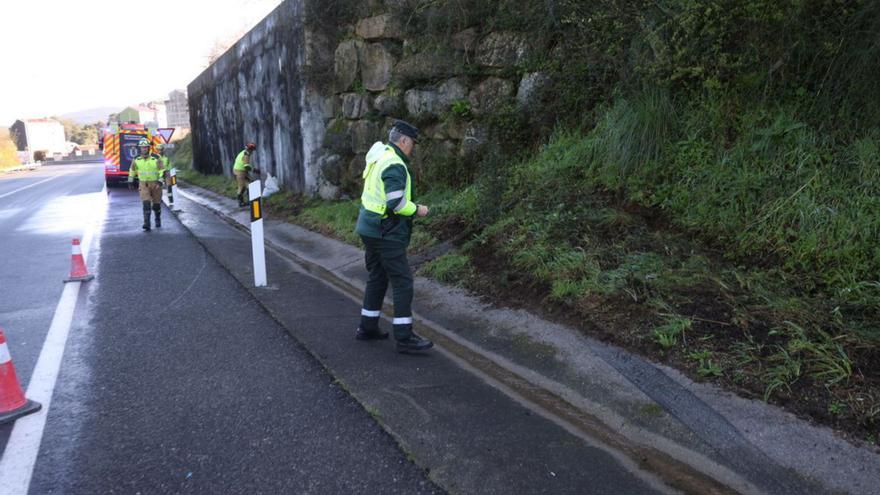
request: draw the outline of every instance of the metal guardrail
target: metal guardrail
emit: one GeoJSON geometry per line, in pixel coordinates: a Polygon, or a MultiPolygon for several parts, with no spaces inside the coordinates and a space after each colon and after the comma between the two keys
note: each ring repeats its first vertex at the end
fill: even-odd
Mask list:
{"type": "Polygon", "coordinates": [[[95,155],[67,156],[63,157],[59,159],[47,159],[42,162],[44,165],[59,164],[84,163],[87,162],[96,162],[103,161],[103,154],[93,154],[95,155]]]}

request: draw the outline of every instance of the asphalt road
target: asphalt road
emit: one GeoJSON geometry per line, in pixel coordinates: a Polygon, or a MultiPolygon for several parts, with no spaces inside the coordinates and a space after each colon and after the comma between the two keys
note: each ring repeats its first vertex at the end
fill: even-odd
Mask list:
{"type": "MultiPolygon", "coordinates": [[[[100,164],[87,165],[46,166],[36,170],[0,175],[0,310],[0,326],[4,331],[16,370],[23,387],[27,386],[63,288],[62,280],[69,274],[72,237],[82,236],[91,218],[102,203],[103,171],[100,164]]],[[[0,449],[5,444],[10,427],[0,426],[0,449]]]]}
{"type": "MultiPolygon", "coordinates": [[[[0,253],[3,296],[0,300],[0,325],[5,329],[22,386],[27,386],[69,267],[70,237],[81,234],[95,216],[106,215],[88,260],[96,280],[83,284],[30,485],[30,493],[427,493],[439,491],[364,410],[164,209],[164,228],[142,233],[138,194],[120,188],[104,193],[100,165],[45,168],[38,172],[0,177],[0,253]]],[[[0,427],[0,447],[7,448],[10,425],[0,427]]],[[[18,455],[6,448],[4,456],[18,455]]]]}

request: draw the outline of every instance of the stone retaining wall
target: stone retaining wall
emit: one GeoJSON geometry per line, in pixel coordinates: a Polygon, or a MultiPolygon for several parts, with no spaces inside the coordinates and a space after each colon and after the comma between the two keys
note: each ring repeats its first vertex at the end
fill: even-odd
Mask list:
{"type": "Polygon", "coordinates": [[[312,14],[320,11],[321,0],[287,0],[189,86],[195,163],[198,171],[229,173],[235,155],[249,139],[258,144],[255,163],[279,177],[284,184],[295,191],[331,198],[354,194],[359,188],[364,155],[373,142],[384,139],[393,120],[400,117],[419,125],[425,136],[418,148],[414,169],[473,158],[487,143],[486,117],[498,111],[525,110],[537,102],[551,82],[544,73],[528,71],[528,65],[542,50],[531,37],[521,33],[488,31],[477,24],[453,34],[446,45],[407,32],[407,22],[400,14],[405,0],[342,2],[353,9],[350,18],[330,27],[312,14]]]}

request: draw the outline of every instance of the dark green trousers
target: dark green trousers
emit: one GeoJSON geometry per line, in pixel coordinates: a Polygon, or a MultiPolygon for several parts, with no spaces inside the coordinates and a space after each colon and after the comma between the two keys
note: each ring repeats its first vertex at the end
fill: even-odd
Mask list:
{"type": "Polygon", "coordinates": [[[406,244],[373,237],[361,236],[365,246],[365,263],[369,275],[365,291],[361,320],[361,326],[366,330],[377,330],[381,308],[389,283],[392,287],[394,311],[393,332],[396,339],[405,339],[412,335],[412,317],[411,308],[413,296],[413,280],[406,252],[407,248],[406,244]]]}

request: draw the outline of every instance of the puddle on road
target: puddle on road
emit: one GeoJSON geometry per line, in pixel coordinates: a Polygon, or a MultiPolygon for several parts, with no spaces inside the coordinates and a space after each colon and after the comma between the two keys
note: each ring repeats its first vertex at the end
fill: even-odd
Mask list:
{"type": "Polygon", "coordinates": [[[2,220],[13,217],[23,210],[23,208],[8,208],[0,210],[0,220],[2,220]]]}
{"type": "MultiPolygon", "coordinates": [[[[100,191],[98,192],[79,195],[57,197],[45,204],[17,228],[15,232],[47,234],[61,234],[66,233],[77,234],[83,232],[105,206],[106,202],[106,194],[100,191]]],[[[0,214],[0,218],[6,215],[7,210],[3,210],[0,214]]]]}

